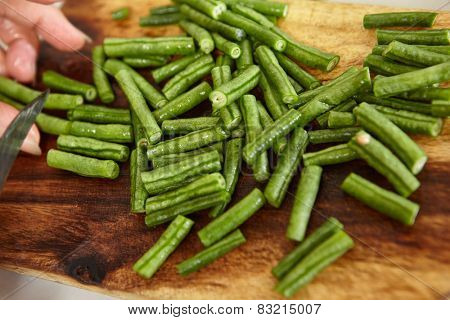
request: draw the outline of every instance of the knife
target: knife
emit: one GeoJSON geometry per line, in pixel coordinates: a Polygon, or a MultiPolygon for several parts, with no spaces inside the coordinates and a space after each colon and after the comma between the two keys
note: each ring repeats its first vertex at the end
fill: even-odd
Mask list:
{"type": "Polygon", "coordinates": [[[4,134],[0,139],[0,191],[1,191],[8,175],[16,158],[22,144],[37,116],[41,111],[48,96],[50,90],[47,90],[37,97],[20,112],[9,125],[4,134]]]}

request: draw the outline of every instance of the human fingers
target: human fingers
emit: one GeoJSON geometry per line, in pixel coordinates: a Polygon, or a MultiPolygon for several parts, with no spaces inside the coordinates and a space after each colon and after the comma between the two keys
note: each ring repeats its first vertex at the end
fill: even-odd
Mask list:
{"type": "Polygon", "coordinates": [[[6,65],[5,56],[4,52],[0,49],[0,75],[6,75],[6,65]]]}

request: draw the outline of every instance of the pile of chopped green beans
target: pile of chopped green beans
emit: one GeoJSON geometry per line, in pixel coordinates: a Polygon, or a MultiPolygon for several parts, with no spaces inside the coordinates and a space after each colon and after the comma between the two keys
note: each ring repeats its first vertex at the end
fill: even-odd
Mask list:
{"type": "MultiPolygon", "coordinates": [[[[115,179],[119,176],[119,164],[130,160],[131,212],[144,214],[147,227],[170,223],[158,241],[134,264],[133,269],[144,278],[152,277],[169,256],[189,233],[194,224],[195,212],[208,210],[211,221],[197,232],[204,249],[176,265],[177,273],[186,276],[203,268],[246,242],[242,226],[266,204],[278,208],[282,205],[294,176],[300,174],[286,233],[287,238],[299,244],[271,270],[278,281],[275,290],[288,298],[312,280],[320,272],[355,245],[338,219],[331,217],[313,232],[307,231],[326,166],[353,161],[364,161],[389,181],[394,191],[387,190],[354,173],[349,174],[342,183],[342,190],[371,208],[408,226],[414,224],[420,206],[407,198],[421,186],[417,177],[427,162],[427,154],[406,133],[438,136],[443,126],[443,118],[450,116],[450,89],[440,86],[450,80],[450,46],[448,29],[403,31],[379,29],[376,33],[378,44],[365,60],[363,68],[352,66],[334,79],[323,83],[307,71],[311,67],[327,72],[335,67],[340,57],[298,42],[277,27],[277,20],[287,16],[287,4],[264,0],[173,0],[174,4],[150,9],[148,16],[141,18],[140,25],[145,27],[178,23],[185,35],[168,37],[108,38],[93,50],[93,85],[70,79],[54,71],[43,72],[43,83],[59,92],[50,95],[44,108],[67,110],[67,120],[43,113],[35,121],[44,133],[58,135],[57,148],[47,153],[47,165],[88,177],[115,179]],[[238,201],[230,204],[238,182],[243,161],[251,169],[255,180],[266,185],[264,191],[254,188],[238,201]],[[112,89],[111,80],[116,82],[130,104],[126,109],[94,104],[97,97],[104,104],[112,104],[120,93],[112,89]],[[202,110],[202,116],[194,117],[185,114],[192,109],[202,110]],[[273,173],[269,161],[273,153],[277,155],[273,173]],[[325,145],[321,150],[308,151],[309,145],[325,145]],[[372,83],[371,75],[378,74],[372,83]]],[[[363,24],[365,28],[402,27],[432,27],[437,14],[424,12],[366,14],[363,24]]],[[[20,109],[40,93],[0,76],[0,100],[20,109]]],[[[125,19],[130,11],[126,8],[113,12],[113,19],[125,19]]]]}

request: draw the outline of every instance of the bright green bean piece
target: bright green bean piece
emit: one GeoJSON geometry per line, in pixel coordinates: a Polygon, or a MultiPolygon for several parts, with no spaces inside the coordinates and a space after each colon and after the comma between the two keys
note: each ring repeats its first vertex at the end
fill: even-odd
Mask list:
{"type": "Polygon", "coordinates": [[[357,153],[359,157],[366,161],[373,168],[388,179],[400,195],[407,197],[420,187],[420,183],[417,179],[397,157],[386,147],[367,133],[363,131],[359,131],[348,143],[348,146],[357,153]]]}
{"type": "Polygon", "coordinates": [[[218,259],[242,244],[246,242],[246,240],[240,230],[237,230],[232,233],[223,239],[219,241],[215,244],[203,250],[192,257],[180,263],[176,266],[178,273],[185,276],[202,268],[210,264],[214,261],[218,259]]]}
{"type": "Polygon", "coordinates": [[[200,240],[205,247],[208,247],[225,237],[229,233],[236,229],[253,215],[257,211],[265,205],[265,199],[263,194],[259,189],[255,188],[250,193],[220,216],[216,218],[206,226],[199,231],[198,234],[200,240]]]}
{"type": "Polygon", "coordinates": [[[113,102],[115,98],[115,96],[110,83],[107,76],[106,72],[102,69],[105,62],[105,54],[103,48],[104,47],[100,45],[94,47],[92,51],[93,71],[93,81],[97,89],[98,94],[102,102],[107,104],[113,102]]]}
{"type": "Polygon", "coordinates": [[[329,113],[328,118],[328,127],[332,129],[335,128],[342,128],[354,126],[356,123],[356,119],[354,115],[350,112],[343,112],[331,110],[329,113]]]}
{"type": "Polygon", "coordinates": [[[113,124],[95,124],[86,122],[74,121],[71,123],[70,134],[71,135],[82,137],[86,137],[110,142],[121,143],[129,143],[133,142],[133,129],[131,125],[113,124]]]}
{"type": "Polygon", "coordinates": [[[220,127],[213,128],[205,129],[190,133],[186,135],[175,138],[171,140],[160,142],[159,144],[149,147],[147,154],[149,161],[159,156],[164,155],[183,152],[194,150],[217,142],[223,141],[229,137],[229,133],[225,131],[220,127]]]}
{"type": "Polygon", "coordinates": [[[305,166],[321,166],[338,164],[348,162],[357,159],[358,157],[357,153],[348,147],[347,144],[341,144],[336,146],[331,147],[315,152],[307,153],[303,155],[303,161],[305,166]]]}
{"type": "MultiPolygon", "coordinates": [[[[0,93],[14,100],[27,104],[34,100],[36,98],[42,93],[27,87],[15,81],[5,77],[0,76],[0,93]]],[[[44,108],[48,109],[69,110],[74,108],[79,105],[83,104],[83,98],[81,95],[59,94],[55,94],[53,93],[48,95],[47,99],[44,105],[44,108]]]]}
{"type": "Polygon", "coordinates": [[[432,85],[450,80],[450,62],[440,64],[422,69],[398,75],[390,77],[375,79],[373,86],[373,92],[376,97],[386,97],[432,85]]]}
{"type": "MultiPolygon", "coordinates": [[[[257,103],[260,119],[261,124],[263,128],[263,130],[268,127],[274,123],[274,121],[270,116],[260,101],[257,101],[257,103]]],[[[275,153],[280,154],[285,148],[287,144],[287,140],[286,137],[281,137],[275,141],[273,145],[273,149],[275,153]]]]}
{"type": "Polygon", "coordinates": [[[293,61],[283,54],[281,53],[275,53],[281,67],[292,77],[297,81],[304,87],[308,89],[313,89],[322,85],[319,80],[304,70],[293,61]]]}
{"type": "Polygon", "coordinates": [[[146,137],[145,134],[145,130],[141,123],[140,122],[136,114],[136,113],[131,110],[130,110],[132,122],[133,132],[135,144],[136,147],[140,145],[140,141],[146,137]]]}
{"type": "Polygon", "coordinates": [[[131,108],[136,115],[144,129],[146,137],[150,144],[154,144],[160,141],[162,136],[162,132],[151,112],[146,103],[144,98],[134,80],[131,73],[127,70],[120,70],[115,76],[121,88],[124,92],[130,104],[131,108]]]}
{"type": "Polygon", "coordinates": [[[215,48],[215,44],[213,39],[210,33],[205,29],[194,23],[190,22],[186,20],[182,20],[179,24],[182,29],[184,30],[196,40],[201,51],[207,54],[211,53],[215,48]]]}
{"type": "Polygon", "coordinates": [[[450,116],[450,103],[449,101],[439,100],[433,100],[432,103],[431,110],[431,114],[436,117],[446,117],[450,116]]]}
{"type": "Polygon", "coordinates": [[[316,118],[316,120],[321,128],[326,128],[328,124],[328,118],[331,111],[344,112],[351,112],[353,109],[357,104],[356,100],[350,99],[346,101],[345,101],[333,108],[329,111],[323,114],[316,118]]]}
{"type": "Polygon", "coordinates": [[[175,5],[164,5],[166,6],[161,6],[152,8],[149,10],[149,14],[152,15],[156,15],[163,14],[180,12],[179,6],[175,5]]]}
{"type": "Polygon", "coordinates": [[[288,6],[286,3],[282,3],[274,1],[258,0],[221,0],[225,3],[230,6],[241,4],[254,10],[264,15],[268,15],[278,17],[285,17],[288,12],[288,6]]]}
{"type": "Polygon", "coordinates": [[[334,234],[343,229],[343,226],[336,218],[330,217],[303,241],[293,250],[282,259],[272,270],[272,274],[279,279],[282,279],[296,264],[300,262],[302,258],[309,254],[312,250],[322,243],[334,234]]]}
{"type": "MultiPolygon", "coordinates": [[[[443,54],[450,55],[450,46],[437,46],[419,45],[415,45],[415,46],[428,51],[439,53],[443,54]]],[[[377,55],[381,55],[383,51],[387,48],[387,45],[377,45],[373,47],[372,52],[373,54],[377,55]]]]}
{"type": "Polygon", "coordinates": [[[154,195],[165,192],[184,185],[194,178],[204,174],[216,172],[220,170],[221,166],[218,153],[215,149],[214,151],[199,154],[176,163],[170,164],[166,166],[154,169],[154,170],[142,173],[141,176],[147,190],[150,195],[154,195]]]}
{"type": "Polygon", "coordinates": [[[195,9],[203,13],[216,20],[217,20],[222,13],[227,9],[225,4],[223,2],[219,1],[208,1],[210,0],[205,1],[191,0],[176,0],[176,2],[183,3],[190,6],[195,9]]]}
{"type": "Polygon", "coordinates": [[[113,58],[118,57],[143,57],[151,55],[186,55],[194,53],[195,49],[194,40],[190,37],[158,37],[154,38],[146,37],[140,38],[105,38],[103,45],[106,56],[113,58]]]}
{"type": "Polygon", "coordinates": [[[383,56],[400,62],[407,63],[413,65],[430,66],[446,62],[450,60],[450,55],[447,55],[433,52],[422,49],[413,45],[404,44],[400,42],[396,41],[392,41],[383,52],[383,56]]]}
{"type": "Polygon", "coordinates": [[[175,13],[170,13],[164,14],[152,15],[141,17],[140,17],[139,21],[139,25],[142,27],[153,26],[161,26],[165,25],[176,24],[180,22],[183,18],[183,14],[177,12],[175,13]]]}
{"type": "Polygon", "coordinates": [[[283,103],[277,93],[274,89],[269,83],[266,77],[262,71],[260,75],[259,85],[263,93],[266,106],[270,113],[273,119],[276,120],[283,116],[288,110],[288,109],[283,103]]]}
{"type": "Polygon", "coordinates": [[[199,52],[194,54],[178,59],[166,65],[152,71],[152,75],[156,83],[159,83],[171,77],[180,72],[195,61],[200,57],[203,56],[203,53],[199,52]]]}
{"type": "Polygon", "coordinates": [[[294,267],[282,279],[278,284],[275,289],[286,297],[290,297],[312,280],[318,274],[329,265],[344,254],[354,246],[354,241],[342,230],[335,233],[330,237],[315,248],[307,255],[294,267]]]}
{"type": "Polygon", "coordinates": [[[349,127],[351,128],[329,129],[325,129],[319,130],[309,131],[309,142],[313,144],[335,143],[342,142],[347,142],[361,129],[358,127],[349,127]]]}
{"type": "Polygon", "coordinates": [[[367,14],[364,17],[363,22],[364,28],[368,29],[372,28],[389,27],[401,26],[418,27],[432,27],[434,23],[438,13],[428,12],[391,12],[389,13],[367,14]]]}
{"type": "Polygon", "coordinates": [[[225,11],[220,15],[219,19],[223,22],[230,25],[238,28],[242,28],[246,33],[262,43],[279,52],[283,52],[286,48],[287,41],[280,36],[274,32],[245,17],[230,11],[225,11]]]}
{"type": "Polygon", "coordinates": [[[236,41],[240,41],[244,39],[246,35],[245,31],[239,27],[235,27],[215,20],[200,12],[187,5],[183,4],[180,8],[181,13],[188,19],[192,21],[206,29],[213,32],[217,32],[226,38],[232,40],[236,41]]]}
{"type": "Polygon", "coordinates": [[[153,115],[158,123],[171,119],[183,114],[192,109],[207,99],[212,90],[210,86],[207,82],[201,82],[200,84],[188,91],[182,94],[175,98],[159,109],[153,112],[153,115]]]}
{"type": "Polygon", "coordinates": [[[130,160],[130,190],[131,194],[130,201],[131,212],[136,213],[145,213],[145,202],[148,197],[148,194],[146,190],[143,182],[141,178],[141,173],[148,170],[148,161],[146,155],[146,144],[142,145],[138,145],[131,153],[130,160]]]}
{"type": "MultiPolygon", "coordinates": [[[[225,159],[223,169],[223,175],[226,183],[225,190],[229,193],[230,197],[233,195],[238,179],[241,167],[242,157],[242,150],[243,140],[240,138],[236,138],[230,140],[226,142],[225,159]]],[[[215,207],[209,213],[210,217],[214,218],[221,214],[224,210],[228,202],[223,204],[215,207]]]]}
{"type": "Polygon", "coordinates": [[[161,126],[163,133],[167,135],[186,134],[191,132],[208,128],[212,128],[218,125],[220,118],[218,117],[199,117],[195,118],[181,119],[167,120],[163,121],[161,126]]]}
{"type": "Polygon", "coordinates": [[[423,150],[406,134],[385,116],[366,103],[362,103],[352,111],[356,116],[360,125],[369,132],[375,135],[393,151],[405,164],[413,174],[418,174],[423,168],[427,160],[427,156],[423,150]]]}
{"type": "Polygon", "coordinates": [[[172,220],[179,216],[184,216],[196,212],[211,208],[220,205],[229,201],[230,195],[225,191],[220,191],[214,193],[203,196],[197,197],[192,199],[168,208],[157,211],[146,215],[145,220],[146,226],[150,228],[172,220]]]}
{"type": "Polygon", "coordinates": [[[260,75],[260,69],[257,65],[253,65],[243,70],[243,71],[240,75],[230,81],[223,84],[214,90],[210,93],[209,98],[213,105],[213,108],[219,109],[234,102],[251,90],[256,87],[259,81],[260,75]]]}
{"type": "Polygon", "coordinates": [[[240,57],[241,53],[241,49],[238,44],[237,44],[226,39],[214,31],[212,34],[216,48],[223,52],[227,55],[231,57],[232,59],[236,59],[240,57]]]}
{"type": "Polygon", "coordinates": [[[293,87],[296,93],[298,94],[304,91],[304,88],[294,79],[288,75],[288,77],[287,75],[289,81],[293,87]]]}
{"type": "Polygon", "coordinates": [[[128,71],[131,75],[135,83],[141,92],[145,99],[149,102],[152,107],[157,109],[160,108],[167,103],[166,98],[143,77],[141,75],[126,64],[118,60],[114,59],[108,59],[104,66],[105,70],[110,74],[115,77],[120,71],[124,70],[128,71]]]}
{"type": "Polygon", "coordinates": [[[228,66],[230,69],[231,70],[233,69],[234,61],[230,56],[223,54],[224,55],[219,55],[216,60],[216,67],[224,66],[228,66]]]}
{"type": "Polygon", "coordinates": [[[308,135],[306,131],[300,128],[296,128],[285,150],[280,155],[278,159],[277,165],[266,186],[264,193],[266,199],[268,203],[277,208],[280,207],[286,195],[288,187],[298,168],[302,155],[305,150],[308,143],[308,135]]]}
{"type": "Polygon", "coordinates": [[[154,274],[162,265],[188,234],[194,223],[193,221],[182,216],[178,216],[169,226],[159,239],[133,266],[133,270],[143,277],[147,279],[151,278],[154,274]]]}
{"type": "Polygon", "coordinates": [[[287,238],[297,241],[302,241],[304,238],[307,226],[309,222],[311,212],[315,202],[319,188],[322,172],[322,168],[318,166],[308,166],[302,169],[301,176],[294,199],[294,203],[291,214],[286,234],[287,238]]]}
{"type": "Polygon", "coordinates": [[[79,175],[87,177],[114,179],[118,177],[120,170],[118,164],[111,160],[100,160],[53,149],[50,149],[47,154],[47,165],[50,167],[70,171],[79,175]]]}
{"type": "Polygon", "coordinates": [[[67,112],[67,118],[72,121],[83,121],[95,123],[106,124],[116,123],[119,124],[131,124],[131,119],[130,110],[121,108],[111,108],[102,106],[94,105],[81,105],[67,112]]]}
{"type": "Polygon", "coordinates": [[[385,57],[377,55],[369,54],[364,61],[364,66],[369,68],[371,72],[387,76],[396,75],[413,71],[418,70],[417,67],[401,64],[385,57]]]}
{"type": "Polygon", "coordinates": [[[124,20],[128,18],[129,17],[130,9],[129,7],[125,7],[121,8],[114,10],[111,14],[113,20],[124,20]]]}
{"type": "MultiPolygon", "coordinates": [[[[246,136],[246,146],[247,146],[258,138],[261,134],[263,130],[262,126],[255,96],[251,95],[244,95],[241,99],[240,105],[242,112],[245,124],[246,136]]],[[[270,176],[268,156],[266,150],[263,150],[254,156],[251,163],[248,162],[251,167],[253,171],[254,177],[256,181],[261,182],[266,181],[270,176]]],[[[272,141],[269,146],[267,149],[272,145],[272,141]]]]}
{"type": "Polygon", "coordinates": [[[147,214],[151,214],[155,213],[159,210],[166,209],[177,205],[189,200],[202,196],[225,190],[225,178],[219,173],[212,173],[198,178],[192,182],[186,185],[171,191],[148,198],[146,201],[145,207],[147,214]]]}
{"type": "Polygon", "coordinates": [[[425,101],[438,100],[450,101],[450,88],[440,88],[429,87],[425,88],[421,88],[413,91],[403,93],[398,96],[402,98],[409,100],[425,101]]]}
{"type": "Polygon", "coordinates": [[[160,67],[166,65],[168,61],[168,57],[164,56],[150,56],[143,58],[125,57],[123,58],[123,62],[130,66],[130,67],[137,68],[160,67]]]}
{"type": "Polygon", "coordinates": [[[416,30],[384,30],[376,29],[376,35],[379,45],[388,44],[395,40],[408,44],[431,45],[449,45],[450,43],[449,29],[416,30]]]}
{"type": "Polygon", "coordinates": [[[210,73],[214,66],[214,61],[211,55],[205,55],[194,62],[184,70],[177,74],[166,83],[162,90],[164,94],[169,101],[174,99],[187,90],[194,84],[203,78],[210,73]]]}
{"type": "Polygon", "coordinates": [[[60,135],[57,140],[57,145],[58,149],[68,152],[73,153],[84,155],[91,157],[103,159],[112,160],[120,162],[124,162],[128,160],[129,154],[130,152],[128,147],[123,145],[98,140],[90,138],[72,136],[68,135],[60,135]]]}
{"type": "Polygon", "coordinates": [[[406,225],[410,226],[414,224],[417,215],[419,210],[419,205],[392,192],[382,188],[352,172],[344,181],[341,186],[342,190],[375,210],[385,214],[390,217],[401,222],[406,225]]]}
{"type": "Polygon", "coordinates": [[[391,108],[410,111],[416,113],[431,114],[431,104],[419,102],[404,100],[397,98],[386,98],[376,97],[370,94],[358,94],[355,99],[359,102],[366,102],[370,104],[374,104],[382,106],[386,106],[391,108]]]}
{"type": "Polygon", "coordinates": [[[259,63],[265,74],[270,84],[274,86],[275,90],[279,93],[279,95],[283,102],[287,104],[291,104],[295,103],[299,99],[296,92],[289,80],[286,73],[281,66],[278,61],[274,53],[267,46],[261,45],[256,49],[255,53],[259,63]]]}
{"type": "Polygon", "coordinates": [[[232,6],[232,11],[245,17],[265,27],[270,28],[274,26],[274,23],[267,18],[266,16],[251,8],[244,5],[237,4],[232,6]]]}
{"type": "Polygon", "coordinates": [[[260,153],[265,151],[272,146],[273,143],[278,139],[286,135],[298,126],[299,122],[301,121],[302,115],[300,112],[294,109],[290,109],[287,113],[277,120],[270,126],[266,128],[252,141],[244,147],[243,152],[243,157],[246,162],[253,165],[255,159],[260,153]]]}
{"type": "Polygon", "coordinates": [[[232,139],[237,138],[241,138],[245,137],[246,133],[245,132],[245,126],[244,121],[241,121],[239,125],[233,130],[231,132],[231,137],[232,139]]]}

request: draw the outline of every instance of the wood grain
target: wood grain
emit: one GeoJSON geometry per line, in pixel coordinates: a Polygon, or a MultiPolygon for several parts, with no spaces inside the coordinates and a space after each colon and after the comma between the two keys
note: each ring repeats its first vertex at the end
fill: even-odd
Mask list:
{"type": "MultiPolygon", "coordinates": [[[[201,271],[184,278],[177,275],[174,266],[202,248],[195,233],[209,221],[204,213],[196,213],[194,230],[151,280],[143,280],[132,272],[131,266],[159,237],[165,227],[147,230],[141,216],[130,215],[128,165],[122,165],[120,178],[115,181],[82,178],[69,173],[47,168],[44,156],[37,158],[20,154],[0,198],[0,267],[124,298],[179,299],[275,299],[282,298],[272,290],[275,282],[269,271],[282,256],[296,245],[284,237],[297,179],[291,185],[288,196],[280,210],[267,206],[244,224],[242,230],[248,240],[246,244],[201,271]]],[[[309,230],[315,229],[328,215],[337,217],[356,241],[356,247],[321,274],[294,298],[301,299],[442,299],[450,296],[450,237],[448,231],[450,204],[448,198],[450,166],[450,133],[448,124],[439,138],[416,137],[431,159],[419,176],[422,186],[411,198],[422,205],[415,226],[407,228],[369,209],[341,192],[339,186],[349,172],[354,171],[388,188],[386,181],[361,161],[339,166],[326,167],[323,180],[309,230]]],[[[331,79],[351,65],[360,65],[375,43],[374,32],[362,29],[362,18],[365,13],[391,11],[392,8],[291,0],[289,16],[280,26],[303,42],[340,55],[342,60],[333,72],[325,74],[312,70],[320,79],[331,79]]],[[[138,27],[137,18],[148,10],[149,1],[68,0],[64,11],[74,23],[93,37],[95,43],[100,43],[105,36],[171,35],[180,32],[176,26],[144,29],[138,27]],[[132,19],[122,22],[112,22],[109,12],[123,5],[132,5],[132,19]]],[[[39,70],[54,69],[81,80],[90,81],[89,46],[79,54],[61,53],[44,45],[39,62],[39,70]]],[[[238,183],[235,202],[257,185],[246,170],[238,183]]],[[[449,27],[450,13],[440,14],[436,27],[449,27]]],[[[55,145],[55,138],[44,135],[42,145],[44,152],[55,145]]],[[[162,5],[168,1],[154,0],[152,6],[162,5]]],[[[116,105],[126,106],[124,99],[120,96],[116,105]]]]}

